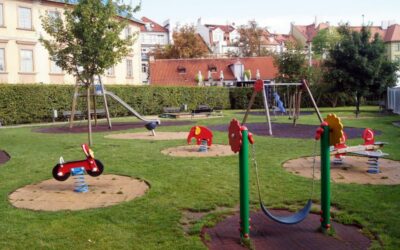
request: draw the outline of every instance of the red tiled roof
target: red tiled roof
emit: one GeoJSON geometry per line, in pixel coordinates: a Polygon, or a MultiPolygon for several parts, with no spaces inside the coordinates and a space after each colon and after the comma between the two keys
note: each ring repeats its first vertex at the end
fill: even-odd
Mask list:
{"type": "MultiPolygon", "coordinates": [[[[384,39],[386,31],[379,26],[370,26],[371,38],[372,39],[377,32],[381,38],[384,39]]],[[[362,26],[350,26],[350,29],[354,31],[360,32],[362,28],[362,26]]]]}
{"type": "Polygon", "coordinates": [[[150,31],[146,30],[146,28],[145,26],[141,26],[141,32],[168,32],[168,30],[162,26],[157,23],[146,17],[142,17],[141,19],[145,24],[150,23],[151,27],[152,25],[152,30],[150,31]]]}
{"type": "Polygon", "coordinates": [[[225,80],[236,80],[229,66],[230,65],[238,62],[238,60],[243,64],[245,70],[250,69],[252,73],[252,77],[254,78],[258,69],[260,73],[261,79],[274,79],[278,71],[276,67],[274,66],[272,57],[249,57],[247,58],[225,58],[187,59],[157,59],[153,61],[150,61],[150,81],[151,85],[166,86],[196,86],[195,76],[201,71],[203,78],[207,81],[209,66],[211,65],[216,67],[216,72],[212,72],[212,76],[215,81],[219,80],[220,72],[222,69],[225,80]],[[184,67],[187,72],[183,74],[178,72],[178,67],[184,67]]]}
{"type": "Polygon", "coordinates": [[[229,25],[219,25],[209,24],[205,24],[205,26],[211,30],[215,30],[216,28],[220,28],[222,30],[226,33],[229,33],[236,29],[233,26],[229,25]]]}
{"type": "Polygon", "coordinates": [[[399,24],[395,24],[390,26],[389,26],[383,39],[384,39],[385,42],[399,42],[400,40],[400,26],[399,24]]]}
{"type": "Polygon", "coordinates": [[[305,25],[294,25],[295,28],[301,33],[302,33],[308,43],[309,42],[313,40],[313,39],[317,34],[320,30],[325,29],[329,27],[329,24],[327,23],[321,23],[316,27],[315,28],[315,24],[305,25]]]}

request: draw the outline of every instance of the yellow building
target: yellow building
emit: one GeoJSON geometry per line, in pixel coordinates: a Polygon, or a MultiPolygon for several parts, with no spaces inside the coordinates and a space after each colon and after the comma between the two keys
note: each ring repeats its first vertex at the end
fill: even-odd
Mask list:
{"type": "MultiPolygon", "coordinates": [[[[45,47],[41,45],[38,39],[41,35],[46,38],[49,38],[42,27],[40,17],[46,15],[58,15],[63,13],[65,5],[55,0],[0,0],[0,83],[53,83],[60,84],[64,83],[71,84],[75,83],[74,77],[65,73],[53,62],[49,60],[49,55],[45,47]]],[[[105,84],[141,84],[141,46],[138,38],[133,46],[130,54],[118,64],[108,70],[102,79],[105,84]]],[[[144,25],[140,20],[130,19],[128,26],[121,36],[135,32],[139,33],[141,25],[144,25]]]]}

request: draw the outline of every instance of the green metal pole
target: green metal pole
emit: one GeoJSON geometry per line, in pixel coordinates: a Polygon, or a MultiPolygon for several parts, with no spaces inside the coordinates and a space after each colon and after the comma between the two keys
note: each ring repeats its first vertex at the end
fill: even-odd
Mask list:
{"type": "Polygon", "coordinates": [[[241,230],[241,236],[242,240],[249,240],[250,236],[249,231],[250,233],[249,210],[249,158],[248,160],[249,151],[248,130],[246,129],[242,131],[242,145],[241,149],[239,153],[239,158],[240,190],[240,216],[241,220],[240,224],[241,230]]]}
{"type": "Polygon", "coordinates": [[[322,125],[323,133],[321,139],[321,227],[324,231],[330,228],[330,159],[329,126],[322,125]]]}

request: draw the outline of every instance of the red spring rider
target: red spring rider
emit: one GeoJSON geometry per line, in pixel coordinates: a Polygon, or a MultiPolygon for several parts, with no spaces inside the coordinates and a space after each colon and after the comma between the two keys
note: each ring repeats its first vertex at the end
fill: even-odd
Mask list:
{"type": "Polygon", "coordinates": [[[104,165],[98,160],[94,158],[94,154],[87,144],[82,144],[82,149],[87,159],[79,161],[63,162],[60,157],[60,163],[56,165],[53,169],[52,173],[54,178],[59,181],[63,181],[67,180],[71,173],[71,168],[83,167],[90,176],[95,177],[101,175],[104,169],[104,165]]]}
{"type": "Polygon", "coordinates": [[[194,139],[195,137],[197,145],[201,145],[201,144],[203,140],[207,141],[207,145],[210,147],[212,144],[212,139],[213,135],[211,130],[206,127],[202,126],[196,126],[192,127],[188,135],[187,140],[188,144],[190,144],[193,137],[194,139]]]}
{"type": "Polygon", "coordinates": [[[364,140],[364,145],[374,145],[375,142],[374,137],[374,133],[372,129],[368,128],[366,128],[363,133],[362,137],[364,140]]]}

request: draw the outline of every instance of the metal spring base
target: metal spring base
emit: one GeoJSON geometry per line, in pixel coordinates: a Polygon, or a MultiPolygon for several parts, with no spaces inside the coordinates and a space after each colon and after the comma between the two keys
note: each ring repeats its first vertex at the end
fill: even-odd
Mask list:
{"type": "Polygon", "coordinates": [[[338,165],[339,165],[343,164],[344,158],[344,156],[335,157],[337,156],[335,156],[333,160],[333,164],[338,165]]]}
{"type": "Polygon", "coordinates": [[[198,151],[199,152],[208,152],[208,149],[207,140],[202,140],[200,147],[198,151]]]}
{"type": "Polygon", "coordinates": [[[76,192],[83,193],[88,192],[88,186],[86,182],[85,181],[85,175],[84,177],[85,169],[82,167],[78,167],[76,168],[72,168],[71,171],[72,176],[74,176],[74,182],[75,186],[74,191],[76,192]]]}
{"type": "Polygon", "coordinates": [[[378,163],[379,158],[375,157],[369,157],[368,159],[368,163],[369,167],[367,171],[368,173],[375,174],[381,173],[379,166],[379,161],[378,163]]]}

